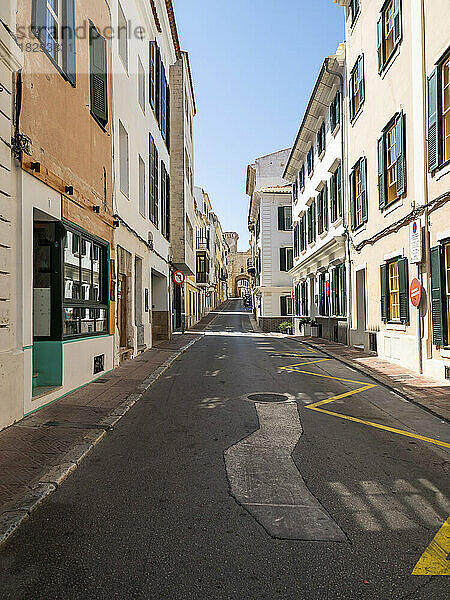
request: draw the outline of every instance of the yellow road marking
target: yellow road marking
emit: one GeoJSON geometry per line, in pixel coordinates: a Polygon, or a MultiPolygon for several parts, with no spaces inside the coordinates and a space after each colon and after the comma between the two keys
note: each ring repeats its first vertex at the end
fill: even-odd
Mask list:
{"type": "Polygon", "coordinates": [[[439,530],[413,569],[412,575],[450,575],[450,562],[447,557],[450,553],[450,516],[444,523],[439,530]]]}
{"type": "MultiPolygon", "coordinates": [[[[394,433],[400,435],[413,438],[430,443],[440,446],[450,448],[450,443],[445,442],[431,438],[412,433],[407,431],[401,430],[380,424],[360,419],[350,416],[329,411],[324,409],[316,408],[312,408],[312,410],[348,420],[366,425],[394,433]]],[[[304,407],[307,408],[311,408],[311,404],[304,407]]]]}
{"type": "MultiPolygon", "coordinates": [[[[347,382],[352,383],[357,383],[363,385],[368,385],[367,382],[353,380],[337,377],[332,376],[318,373],[310,372],[294,368],[292,367],[301,366],[302,365],[294,365],[283,367],[280,369],[290,370],[305,374],[313,375],[319,377],[327,378],[335,380],[347,382]]],[[[332,360],[330,359],[320,359],[323,360],[332,360]]],[[[377,384],[373,384],[374,387],[377,384]]],[[[307,364],[306,362],[302,364],[307,364]]]]}
{"type": "Polygon", "coordinates": [[[364,386],[332,397],[315,403],[307,405],[305,408],[314,409],[319,406],[329,403],[333,402],[336,400],[356,394],[376,386],[375,384],[368,384],[364,386]]]}
{"type": "Polygon", "coordinates": [[[313,364],[323,362],[329,360],[331,360],[327,358],[323,358],[319,359],[316,359],[309,361],[296,364],[280,367],[280,369],[291,371],[294,371],[303,372],[296,369],[296,367],[305,365],[309,364],[313,364]]]}

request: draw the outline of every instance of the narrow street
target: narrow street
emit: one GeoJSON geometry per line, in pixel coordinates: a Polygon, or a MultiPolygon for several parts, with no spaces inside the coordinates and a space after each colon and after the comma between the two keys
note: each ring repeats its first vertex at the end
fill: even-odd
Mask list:
{"type": "Polygon", "coordinates": [[[444,599],[450,594],[448,577],[412,576],[412,571],[449,514],[448,457],[448,425],[352,369],[291,338],[253,332],[249,312],[239,300],[230,300],[218,308],[203,337],[175,362],[62,485],[0,550],[0,598],[5,599],[161,599],[304,600],[335,599],[444,599]]]}

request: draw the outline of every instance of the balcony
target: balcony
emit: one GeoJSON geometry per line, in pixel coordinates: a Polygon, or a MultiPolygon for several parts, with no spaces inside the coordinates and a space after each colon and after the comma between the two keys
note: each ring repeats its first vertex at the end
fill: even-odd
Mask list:
{"type": "Polygon", "coordinates": [[[196,242],[196,249],[202,251],[209,251],[210,247],[209,239],[205,238],[197,237],[196,242]]]}
{"type": "Polygon", "coordinates": [[[247,259],[247,272],[250,274],[255,274],[256,269],[255,266],[255,265],[252,259],[247,259]]]}
{"type": "Polygon", "coordinates": [[[204,272],[197,272],[196,275],[196,283],[199,284],[207,284],[208,282],[208,273],[204,272]]]}

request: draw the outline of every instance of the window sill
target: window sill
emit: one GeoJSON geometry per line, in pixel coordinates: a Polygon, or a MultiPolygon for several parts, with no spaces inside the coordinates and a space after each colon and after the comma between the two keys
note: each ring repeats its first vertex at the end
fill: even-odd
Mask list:
{"type": "Polygon", "coordinates": [[[446,346],[444,347],[440,347],[439,351],[441,358],[448,359],[450,359],[450,347],[446,346]]]}
{"type": "Polygon", "coordinates": [[[383,216],[386,217],[397,209],[403,206],[403,197],[401,196],[395,200],[385,206],[382,210],[383,216]]]}
{"type": "Polygon", "coordinates": [[[438,181],[450,173],[450,159],[440,165],[433,171],[432,175],[434,175],[436,181],[438,181]]]}
{"type": "Polygon", "coordinates": [[[383,65],[379,73],[381,79],[384,79],[387,74],[394,63],[397,57],[398,57],[400,53],[400,49],[401,39],[400,41],[397,45],[397,46],[383,65]]]}
{"type": "Polygon", "coordinates": [[[364,101],[360,106],[357,112],[350,120],[352,127],[355,125],[363,111],[364,105],[364,101]]]}
{"type": "Polygon", "coordinates": [[[325,151],[327,150],[323,149],[318,155],[318,158],[321,162],[323,158],[325,155],[325,151]]]}
{"type": "Polygon", "coordinates": [[[327,229],[325,230],[321,233],[319,235],[320,239],[324,239],[328,235],[328,231],[327,229]]]}
{"type": "Polygon", "coordinates": [[[316,241],[312,241],[314,242],[310,242],[309,245],[312,249],[316,244],[316,241]]]}
{"type": "Polygon", "coordinates": [[[365,222],[355,227],[352,231],[353,235],[357,235],[366,230],[367,226],[367,223],[365,222]]]}
{"type": "Polygon", "coordinates": [[[339,122],[337,124],[331,132],[331,134],[335,137],[339,132],[341,127],[339,122]]]}
{"type": "Polygon", "coordinates": [[[313,171],[307,173],[307,174],[310,179],[312,178],[314,174],[314,170],[311,170],[313,171]]]}
{"type": "Polygon", "coordinates": [[[332,221],[332,225],[336,228],[343,224],[343,218],[344,217],[340,216],[334,221],[332,221]]]}
{"type": "Polygon", "coordinates": [[[386,331],[393,331],[406,332],[406,324],[394,322],[387,322],[386,325],[386,331]]]}

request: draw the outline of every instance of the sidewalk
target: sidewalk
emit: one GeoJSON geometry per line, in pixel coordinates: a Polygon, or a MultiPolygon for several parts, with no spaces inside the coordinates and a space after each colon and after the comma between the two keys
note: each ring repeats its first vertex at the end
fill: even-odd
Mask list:
{"type": "Polygon", "coordinates": [[[296,340],[311,346],[336,359],[354,368],[396,392],[405,398],[425,408],[440,418],[450,421],[450,384],[445,384],[433,379],[418,374],[405,368],[380,358],[375,354],[362,351],[355,348],[326,340],[322,338],[304,337],[296,336],[296,340]]]}
{"type": "Polygon", "coordinates": [[[40,409],[0,432],[0,544],[8,537],[43,499],[54,491],[57,487],[106,434],[140,398],[147,388],[190,346],[203,337],[201,333],[211,320],[207,318],[196,325],[196,333],[175,334],[172,340],[160,342],[134,359],[123,363],[113,371],[83,387],[40,409]]]}

